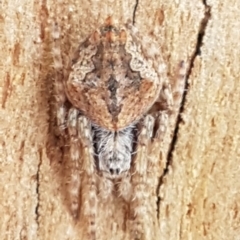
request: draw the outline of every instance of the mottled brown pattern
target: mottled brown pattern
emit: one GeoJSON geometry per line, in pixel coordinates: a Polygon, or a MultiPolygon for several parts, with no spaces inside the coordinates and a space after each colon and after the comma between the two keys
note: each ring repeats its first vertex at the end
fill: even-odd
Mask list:
{"type": "Polygon", "coordinates": [[[163,139],[169,127],[173,126],[176,121],[185,84],[184,77],[185,70],[183,62],[179,65],[178,74],[175,81],[169,83],[166,77],[166,71],[159,46],[150,38],[139,37],[138,32],[130,23],[122,27],[116,27],[109,16],[104,26],[94,32],[81,44],[75,52],[70,63],[64,66],[61,52],[60,32],[56,24],[53,34],[54,42],[54,61],[56,72],[55,86],[58,130],[69,146],[70,174],[68,184],[70,208],[73,216],[77,219],[80,213],[86,223],[86,239],[98,240],[98,200],[103,197],[107,202],[109,196],[116,197],[116,193],[129,203],[129,211],[126,226],[129,230],[130,239],[152,239],[150,230],[151,221],[144,221],[150,206],[154,206],[156,199],[151,197],[156,190],[148,179],[158,179],[156,172],[159,167],[158,159],[152,156],[159,156],[161,151],[159,144],[163,139]],[[152,204],[148,204],[150,199],[154,200],[152,204]]]}
{"type": "Polygon", "coordinates": [[[110,17],[106,25],[93,33],[89,38],[80,45],[74,56],[72,63],[72,68],[66,84],[68,98],[74,106],[81,110],[83,114],[96,124],[107,129],[116,131],[127,127],[130,123],[135,122],[144,114],[146,113],[153,104],[158,96],[161,88],[161,82],[158,78],[157,74],[154,70],[151,62],[146,58],[142,58],[141,47],[140,43],[133,40],[132,34],[131,30],[126,27],[118,28],[113,26],[110,17]],[[146,69],[151,69],[153,73],[149,79],[143,76],[146,69]],[[133,52],[128,49],[138,47],[138,55],[133,55],[133,52]]]}

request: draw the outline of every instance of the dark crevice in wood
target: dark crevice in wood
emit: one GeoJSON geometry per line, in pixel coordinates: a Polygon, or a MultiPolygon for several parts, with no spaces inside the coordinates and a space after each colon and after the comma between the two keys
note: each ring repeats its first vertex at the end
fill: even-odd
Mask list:
{"type": "Polygon", "coordinates": [[[133,12],[133,25],[135,25],[136,12],[138,7],[139,1],[140,0],[136,0],[136,1],[133,12]]]}
{"type": "Polygon", "coordinates": [[[183,113],[186,100],[187,93],[189,88],[188,80],[191,75],[195,60],[197,56],[201,55],[201,48],[202,46],[206,28],[211,17],[211,7],[207,4],[206,0],[202,0],[205,7],[205,13],[203,18],[200,24],[199,31],[197,38],[197,41],[195,50],[192,55],[189,62],[189,66],[186,72],[185,83],[185,89],[181,105],[176,123],[176,126],[173,135],[172,141],[170,145],[167,157],[166,166],[162,175],[159,179],[159,184],[157,190],[157,216],[159,220],[160,210],[160,203],[161,199],[159,195],[161,185],[162,185],[164,180],[163,180],[166,175],[168,174],[169,168],[172,164],[172,158],[178,138],[179,126],[183,121],[181,117],[181,113],[183,113]]]}
{"type": "Polygon", "coordinates": [[[37,203],[35,208],[36,220],[37,226],[39,226],[39,218],[40,214],[39,213],[40,197],[39,189],[40,185],[40,168],[42,161],[42,151],[39,151],[39,161],[37,169],[36,178],[36,189],[37,199],[37,203]]]}

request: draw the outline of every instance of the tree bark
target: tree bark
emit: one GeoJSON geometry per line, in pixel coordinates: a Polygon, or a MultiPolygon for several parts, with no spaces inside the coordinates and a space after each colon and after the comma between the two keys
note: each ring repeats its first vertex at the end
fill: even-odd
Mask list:
{"type": "MultiPolygon", "coordinates": [[[[158,213],[154,211],[149,215],[157,219],[154,226],[150,231],[154,239],[174,240],[181,239],[240,239],[240,216],[239,212],[240,188],[240,153],[239,149],[240,123],[240,109],[237,104],[240,99],[240,40],[239,0],[219,1],[151,1],[143,0],[135,1],[78,1],[74,0],[64,1],[23,1],[3,0],[1,5],[0,22],[0,46],[1,50],[0,71],[1,100],[0,113],[0,213],[0,239],[84,239],[84,222],[74,221],[68,210],[67,197],[64,188],[66,184],[64,164],[61,160],[61,150],[53,133],[52,126],[54,126],[52,85],[54,73],[51,52],[52,41],[50,28],[55,21],[59,22],[63,36],[65,54],[75,47],[100,25],[110,15],[119,22],[124,24],[129,20],[133,20],[141,33],[147,35],[151,34],[159,44],[159,48],[166,62],[169,79],[173,79],[176,67],[180,61],[185,60],[187,67],[187,86],[180,117],[168,156],[168,145],[164,146],[161,167],[159,184],[155,187],[159,195],[158,213]]],[[[124,203],[117,199],[106,204],[99,202],[98,231],[98,239],[129,239],[128,232],[124,230],[124,203]],[[108,218],[110,211],[113,218],[108,218]]]]}

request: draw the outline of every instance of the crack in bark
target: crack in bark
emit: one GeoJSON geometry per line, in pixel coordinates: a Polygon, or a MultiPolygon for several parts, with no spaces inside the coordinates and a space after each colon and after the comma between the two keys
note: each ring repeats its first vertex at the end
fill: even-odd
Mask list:
{"type": "Polygon", "coordinates": [[[42,151],[39,151],[39,161],[37,169],[36,178],[36,188],[37,200],[36,209],[35,207],[36,221],[38,227],[39,225],[39,215],[40,217],[39,212],[40,196],[39,190],[40,184],[40,178],[39,176],[40,172],[40,168],[42,161],[42,151]]]}
{"type": "Polygon", "coordinates": [[[140,0],[136,0],[136,1],[133,12],[133,25],[135,25],[136,12],[138,7],[139,1],[140,0]]]}
{"type": "Polygon", "coordinates": [[[173,135],[172,141],[170,145],[167,157],[166,166],[162,175],[159,179],[159,183],[157,189],[157,217],[159,220],[160,210],[160,202],[161,200],[159,194],[161,185],[163,184],[163,179],[168,173],[169,168],[172,164],[172,156],[176,146],[178,138],[179,126],[182,121],[181,114],[184,110],[184,106],[186,101],[186,98],[189,87],[188,80],[192,72],[193,66],[194,68],[194,63],[197,56],[201,55],[201,48],[203,44],[203,40],[208,22],[211,17],[211,7],[207,4],[206,0],[203,0],[203,4],[205,7],[205,11],[204,16],[200,24],[195,51],[193,53],[191,59],[190,57],[190,62],[189,67],[186,73],[185,86],[185,90],[183,96],[181,105],[177,119],[174,132],[173,135]]]}

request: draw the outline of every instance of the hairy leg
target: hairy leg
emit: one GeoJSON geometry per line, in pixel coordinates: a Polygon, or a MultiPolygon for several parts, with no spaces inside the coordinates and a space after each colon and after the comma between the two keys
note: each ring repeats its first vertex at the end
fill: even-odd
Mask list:
{"type": "Polygon", "coordinates": [[[94,159],[94,153],[92,137],[91,124],[87,118],[83,116],[79,116],[78,122],[79,126],[79,139],[81,139],[82,151],[83,158],[82,167],[82,184],[81,188],[82,196],[82,216],[86,221],[87,225],[86,227],[87,235],[87,239],[93,240],[96,239],[96,220],[98,204],[97,193],[97,182],[96,169],[94,159]]]}
{"type": "Polygon", "coordinates": [[[73,108],[72,107],[69,111],[68,115],[67,124],[69,139],[69,156],[70,160],[69,164],[70,170],[70,178],[68,183],[69,197],[70,208],[71,212],[75,218],[77,218],[79,213],[79,204],[80,182],[80,159],[81,155],[80,151],[79,132],[78,117],[79,113],[77,109],[73,108]]]}
{"type": "Polygon", "coordinates": [[[132,198],[130,202],[130,235],[131,235],[130,239],[152,239],[151,234],[149,231],[149,226],[150,222],[149,213],[149,203],[148,203],[151,193],[148,188],[149,181],[148,178],[148,163],[147,159],[148,153],[148,147],[151,141],[154,124],[154,119],[151,115],[147,115],[143,121],[140,132],[138,136],[138,140],[136,150],[136,155],[134,159],[132,181],[132,198]]]}
{"type": "MultiPolygon", "coordinates": [[[[164,154],[166,156],[169,150],[169,145],[171,142],[172,138],[176,125],[177,119],[178,119],[184,92],[185,90],[185,77],[186,69],[183,61],[178,64],[174,78],[170,83],[165,83],[162,90],[158,101],[156,105],[152,109],[151,114],[156,117],[156,132],[150,147],[150,152],[151,160],[155,156],[160,156],[160,154],[164,154]]],[[[165,166],[165,162],[161,162],[161,174],[165,166]]],[[[164,159],[166,157],[161,157],[164,159]]]]}
{"type": "Polygon", "coordinates": [[[66,101],[66,97],[64,89],[64,82],[66,75],[64,68],[63,63],[60,44],[60,32],[57,24],[55,24],[53,28],[52,35],[54,42],[52,50],[52,52],[54,63],[55,74],[54,91],[55,96],[56,100],[56,117],[59,134],[63,136],[65,133],[66,125],[66,121],[67,109],[65,105],[66,101]]]}
{"type": "Polygon", "coordinates": [[[168,147],[165,143],[166,133],[172,134],[175,128],[175,126],[178,116],[185,85],[185,67],[183,63],[180,63],[178,69],[176,77],[172,83],[164,82],[157,105],[151,111],[151,115],[147,115],[144,120],[139,133],[136,151],[136,155],[134,161],[134,170],[132,178],[132,184],[133,194],[131,203],[132,222],[130,226],[131,239],[154,239],[154,233],[149,231],[149,229],[153,229],[153,224],[157,222],[156,218],[157,214],[152,217],[151,213],[156,212],[157,206],[156,204],[157,200],[156,191],[158,184],[159,177],[162,173],[165,166],[162,162],[163,158],[161,155],[164,147],[168,148],[170,143],[167,138],[168,147]]]}
{"type": "Polygon", "coordinates": [[[60,30],[56,22],[53,27],[52,36],[54,41],[53,46],[52,55],[53,53],[54,67],[56,73],[54,85],[54,92],[56,100],[56,117],[58,130],[58,134],[63,137],[65,142],[69,142],[69,160],[70,175],[68,181],[69,202],[72,215],[76,218],[78,217],[79,209],[79,203],[80,181],[80,155],[81,157],[80,149],[80,145],[78,133],[79,132],[78,119],[79,112],[76,108],[67,109],[66,102],[67,99],[64,88],[64,81],[66,81],[67,76],[67,72],[62,55],[61,47],[60,34],[60,30]]]}

